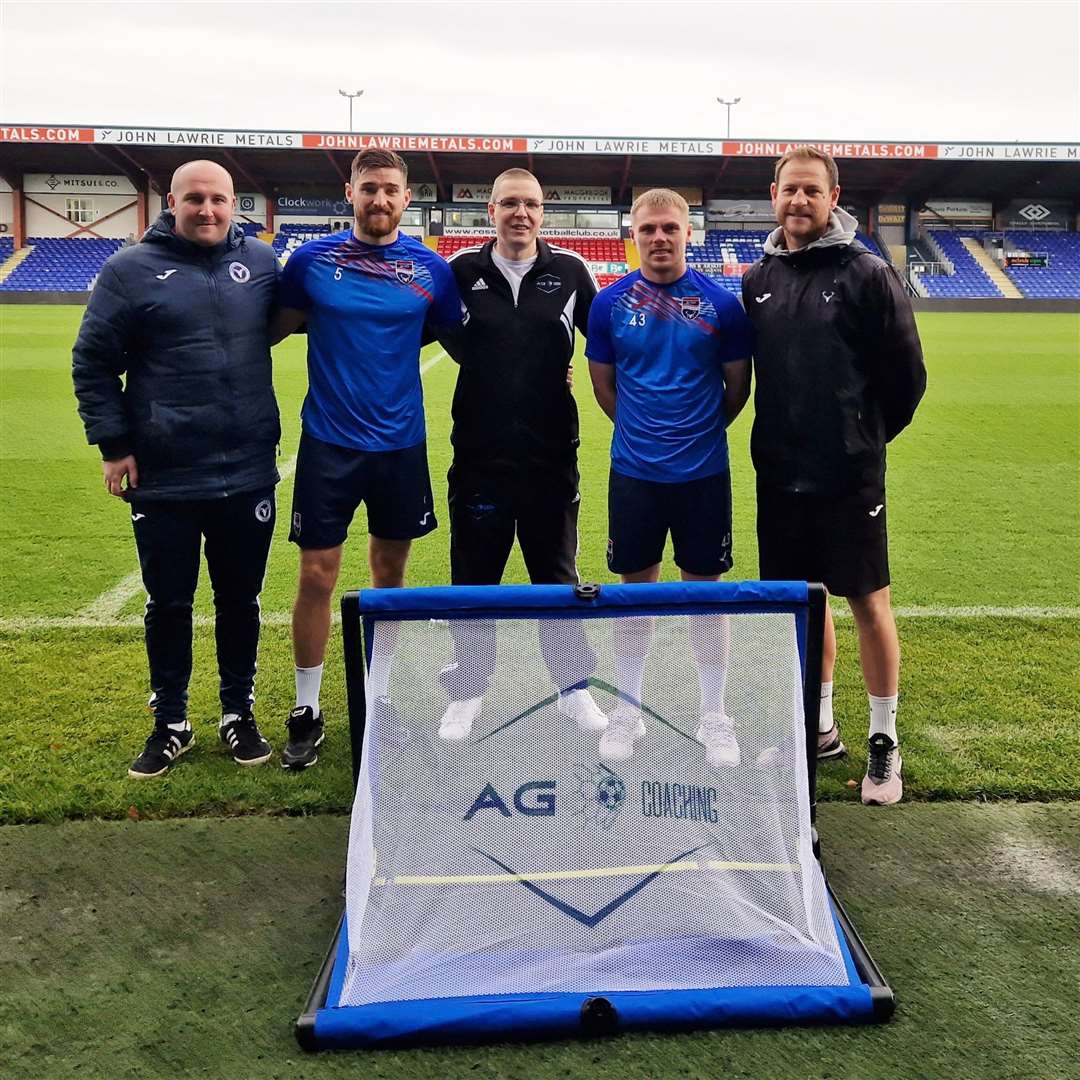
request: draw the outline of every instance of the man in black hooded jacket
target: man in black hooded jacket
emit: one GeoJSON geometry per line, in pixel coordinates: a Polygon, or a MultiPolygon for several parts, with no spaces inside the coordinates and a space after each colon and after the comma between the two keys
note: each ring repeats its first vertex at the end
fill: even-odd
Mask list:
{"type": "Polygon", "coordinates": [[[155,727],[127,775],[136,779],[161,776],[195,739],[186,711],[192,660],[192,609],[203,539],[213,590],[222,715],[218,732],[240,765],[259,765],[270,759],[271,747],[258,731],[252,711],[259,622],[259,598],[275,521],[276,449],[281,433],[272,383],[269,325],[279,268],[271,247],[245,235],[232,221],[235,199],[230,173],[211,161],[191,161],[174,172],[166,210],[138,243],[109,258],[96,282],[73,351],[73,384],[89,442],[101,449],[105,490],[128,503],[148,602],[144,619],[155,727]]]}
{"type": "MultiPolygon", "coordinates": [[[[743,278],[743,303],[755,329],[755,415],[750,447],[757,476],[757,523],[761,578],[819,581],[849,601],[858,633],[860,661],[869,699],[868,768],[860,791],[865,804],[890,805],[902,799],[902,763],[896,726],[900,649],[891,603],[886,527],[885,446],[910,423],[926,386],[926,373],[911,305],[897,273],[855,238],[855,220],[837,205],[840,190],[835,160],[812,146],[790,149],[776,164],[771,194],[779,226],[765,242],[765,255],[743,278]]],[[[837,645],[831,615],[827,609],[817,756],[828,759],[845,753],[832,710],[832,685],[837,645]]]]}

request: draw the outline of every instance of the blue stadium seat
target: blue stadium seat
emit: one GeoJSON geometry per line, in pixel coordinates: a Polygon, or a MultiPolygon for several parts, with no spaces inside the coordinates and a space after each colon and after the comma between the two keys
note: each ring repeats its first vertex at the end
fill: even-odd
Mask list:
{"type": "Polygon", "coordinates": [[[0,289],[8,291],[88,291],[107,258],[124,245],[125,241],[121,239],[89,238],[47,238],[30,238],[27,242],[32,251],[4,282],[0,283],[0,289]]]}

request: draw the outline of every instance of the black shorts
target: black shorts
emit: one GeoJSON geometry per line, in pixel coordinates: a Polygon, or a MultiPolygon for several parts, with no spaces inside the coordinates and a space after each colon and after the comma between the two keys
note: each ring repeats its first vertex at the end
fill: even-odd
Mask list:
{"type": "Polygon", "coordinates": [[[448,473],[448,496],[451,535],[450,548],[452,585],[499,584],[516,535],[532,584],[577,584],[578,519],[580,502],[577,467],[572,463],[543,471],[519,471],[509,475],[455,463],[448,473]]]}
{"type": "Polygon", "coordinates": [[[821,582],[835,595],[850,597],[865,596],[890,584],[888,557],[885,494],[881,490],[834,496],[796,494],[759,487],[757,493],[757,529],[759,548],[760,575],[763,580],[801,580],[821,582]]]}
{"type": "Polygon", "coordinates": [[[629,477],[612,470],[609,475],[608,503],[609,513],[608,567],[613,573],[624,574],[636,573],[661,562],[668,531],[672,536],[675,563],[683,571],[700,576],[720,575],[732,567],[730,474],[726,472],[696,480],[676,483],[664,483],[629,477]]]}
{"type": "Polygon", "coordinates": [[[405,540],[425,535],[437,528],[426,456],[426,441],[405,449],[380,452],[367,452],[330,444],[302,433],[297,458],[289,539],[305,551],[337,547],[345,541],[353,515],[361,502],[367,504],[369,534],[382,539],[405,540]]]}

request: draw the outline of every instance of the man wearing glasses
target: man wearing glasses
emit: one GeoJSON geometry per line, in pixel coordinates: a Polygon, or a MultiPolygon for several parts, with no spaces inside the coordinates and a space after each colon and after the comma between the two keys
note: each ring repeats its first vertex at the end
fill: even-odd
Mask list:
{"type": "MultiPolygon", "coordinates": [[[[494,181],[488,211],[496,232],[495,240],[456,252],[449,260],[470,318],[465,326],[439,338],[461,367],[453,401],[453,461],[448,475],[452,584],[499,584],[516,535],[532,584],[577,584],[578,414],[568,379],[577,330],[584,333],[597,284],[582,256],[538,238],[543,219],[543,190],[531,172],[515,168],[504,171],[494,181]]],[[[459,740],[468,737],[494,664],[494,646],[480,628],[455,642],[455,661],[440,678],[451,699],[439,729],[442,739],[459,740]]],[[[587,732],[603,730],[607,720],[583,685],[596,666],[586,643],[543,638],[541,647],[547,667],[560,692],[558,709],[587,732]]]]}

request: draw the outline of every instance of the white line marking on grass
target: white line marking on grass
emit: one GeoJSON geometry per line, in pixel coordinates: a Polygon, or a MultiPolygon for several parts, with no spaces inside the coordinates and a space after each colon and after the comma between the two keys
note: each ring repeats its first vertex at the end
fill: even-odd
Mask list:
{"type": "MultiPolygon", "coordinates": [[[[121,618],[97,619],[78,614],[74,616],[30,616],[19,618],[0,618],[0,632],[20,633],[43,629],[77,629],[81,628],[102,629],[143,628],[142,614],[125,616],[121,618]]],[[[261,621],[264,626],[291,626],[291,612],[262,612],[261,621]]],[[[215,620],[213,615],[197,615],[192,619],[196,626],[213,626],[215,620]]],[[[340,624],[340,612],[332,612],[332,622],[340,624]]]]}
{"type": "MultiPolygon", "coordinates": [[[[917,606],[893,608],[894,615],[899,618],[929,618],[933,619],[968,618],[990,618],[1013,619],[1027,618],[1048,619],[1065,619],[1080,618],[1080,607],[1030,606],[976,606],[917,606]]],[[[851,611],[846,605],[833,607],[834,618],[851,618],[851,611]]]]}
{"type": "MultiPolygon", "coordinates": [[[[118,619],[119,614],[132,599],[142,591],[141,571],[135,570],[80,609],[73,617],[30,617],[22,619],[0,619],[0,629],[11,632],[19,632],[24,629],[47,628],[94,627],[142,625],[142,618],[118,619]]],[[[421,376],[448,356],[443,348],[421,364],[420,369],[421,376]]],[[[286,480],[295,472],[296,458],[295,454],[279,466],[279,473],[282,481],[286,480]]],[[[264,621],[271,625],[276,625],[273,616],[264,616],[264,621]]]]}
{"type": "MultiPolygon", "coordinates": [[[[976,618],[1023,619],[1080,619],[1080,607],[922,607],[894,609],[899,617],[927,619],[976,618]]],[[[106,618],[86,614],[85,609],[74,616],[56,616],[0,618],[0,632],[18,633],[41,629],[142,627],[142,615],[106,618]]],[[[265,626],[283,626],[291,624],[291,612],[263,612],[261,618],[265,626]]],[[[213,626],[213,616],[195,616],[195,624],[199,626],[213,626]]],[[[850,612],[838,610],[833,613],[838,618],[850,617],[850,612]]],[[[340,622],[340,614],[333,612],[334,622],[340,622]]]]}
{"type": "MultiPolygon", "coordinates": [[[[114,623],[120,625],[116,618],[129,601],[142,590],[141,570],[135,570],[127,575],[119,582],[79,610],[74,618],[79,621],[73,625],[88,626],[102,626],[114,623]]],[[[294,472],[297,457],[293,455],[280,466],[279,473],[283,482],[294,472]]],[[[141,626],[141,616],[137,622],[141,626]]]]}
{"type": "Polygon", "coordinates": [[[88,604],[79,610],[75,618],[88,625],[107,625],[111,623],[131,598],[142,589],[141,571],[137,570],[130,573],[115,585],[101,594],[88,604]]]}

